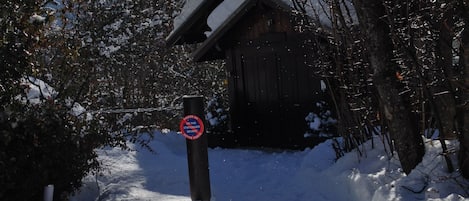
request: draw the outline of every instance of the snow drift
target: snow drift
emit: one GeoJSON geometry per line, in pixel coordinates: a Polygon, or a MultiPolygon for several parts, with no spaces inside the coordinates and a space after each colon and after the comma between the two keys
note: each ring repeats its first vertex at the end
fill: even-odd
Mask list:
{"type": "MultiPolygon", "coordinates": [[[[414,200],[468,200],[469,182],[456,173],[447,173],[439,142],[426,139],[426,154],[422,163],[409,175],[405,176],[396,157],[385,152],[377,137],[373,149],[371,141],[360,147],[361,158],[355,150],[336,161],[330,140],[320,144],[314,148],[301,151],[225,149],[218,148],[209,150],[210,175],[212,192],[212,200],[225,201],[261,201],[265,200],[288,201],[332,201],[393,200],[397,201],[414,200]]],[[[155,153],[133,146],[134,151],[123,151],[117,148],[108,148],[99,150],[100,158],[104,166],[104,171],[97,176],[91,175],[84,179],[84,185],[81,190],[72,200],[133,200],[190,201],[187,163],[184,137],[172,132],[166,134],[156,133],[151,145],[155,153]]],[[[453,150],[458,146],[456,142],[447,141],[449,147],[453,150]]],[[[455,156],[452,154],[453,161],[456,165],[455,156]]]]}

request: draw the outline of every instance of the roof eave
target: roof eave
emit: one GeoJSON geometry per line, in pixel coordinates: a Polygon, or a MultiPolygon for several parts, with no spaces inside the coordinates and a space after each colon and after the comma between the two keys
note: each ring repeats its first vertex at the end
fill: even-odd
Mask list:
{"type": "Polygon", "coordinates": [[[180,41],[183,37],[183,35],[193,28],[197,21],[198,22],[204,16],[206,12],[203,11],[213,9],[223,1],[224,0],[204,0],[199,7],[198,7],[186,18],[188,19],[184,21],[167,36],[165,40],[167,45],[165,46],[170,47],[176,44],[180,44],[184,42],[185,41],[180,41]]]}
{"type": "Polygon", "coordinates": [[[258,0],[247,0],[247,1],[243,3],[240,7],[235,10],[232,15],[229,16],[227,20],[212,33],[202,44],[191,56],[194,58],[194,61],[198,62],[206,60],[204,58],[208,51],[214,47],[222,36],[238,22],[240,18],[252,8],[256,5],[257,1],[258,0]]]}

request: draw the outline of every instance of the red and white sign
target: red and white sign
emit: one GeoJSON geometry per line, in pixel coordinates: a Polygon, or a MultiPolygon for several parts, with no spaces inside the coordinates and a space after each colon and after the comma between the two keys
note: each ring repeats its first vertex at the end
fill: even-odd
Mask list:
{"type": "Polygon", "coordinates": [[[195,140],[197,139],[203,134],[204,130],[204,125],[202,119],[195,115],[187,115],[181,120],[180,125],[180,130],[183,136],[187,139],[191,140],[195,140]]]}

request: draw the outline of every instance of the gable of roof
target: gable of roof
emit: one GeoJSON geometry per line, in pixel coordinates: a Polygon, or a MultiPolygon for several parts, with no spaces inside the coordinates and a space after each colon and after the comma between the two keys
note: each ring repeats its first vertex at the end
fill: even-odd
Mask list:
{"type": "MultiPolygon", "coordinates": [[[[272,8],[277,8],[288,11],[292,11],[292,8],[281,0],[239,0],[243,2],[237,5],[233,8],[224,16],[223,23],[214,25],[216,27],[211,27],[213,30],[213,32],[207,33],[208,37],[192,55],[195,61],[202,61],[220,57],[220,55],[216,55],[217,53],[217,44],[220,39],[242,18],[248,12],[258,4],[262,3],[272,8]]],[[[223,2],[218,6],[222,6],[223,2]]]]}

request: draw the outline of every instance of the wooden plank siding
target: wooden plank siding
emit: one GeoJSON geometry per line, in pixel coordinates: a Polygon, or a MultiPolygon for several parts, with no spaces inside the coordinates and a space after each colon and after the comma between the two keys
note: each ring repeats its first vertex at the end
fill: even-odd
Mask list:
{"type": "Polygon", "coordinates": [[[309,56],[301,40],[294,36],[288,36],[283,33],[266,34],[255,40],[250,40],[242,42],[228,51],[226,57],[229,76],[229,87],[232,123],[233,130],[240,145],[247,146],[257,146],[299,148],[305,147],[309,142],[303,136],[308,128],[304,119],[308,113],[315,110],[314,103],[322,98],[322,94],[320,90],[320,79],[314,76],[313,69],[305,63],[305,59],[309,56]]]}
{"type": "Polygon", "coordinates": [[[269,7],[263,6],[257,6],[246,14],[237,24],[232,30],[230,40],[235,41],[250,40],[254,40],[259,38],[263,35],[267,33],[284,33],[288,35],[295,34],[294,26],[291,19],[292,17],[290,13],[284,12],[280,10],[269,7]]]}

